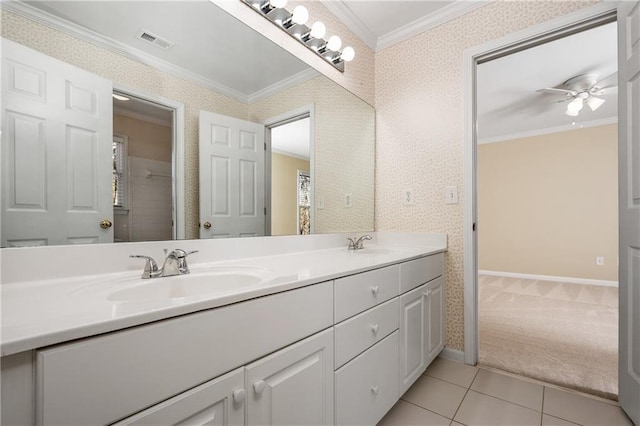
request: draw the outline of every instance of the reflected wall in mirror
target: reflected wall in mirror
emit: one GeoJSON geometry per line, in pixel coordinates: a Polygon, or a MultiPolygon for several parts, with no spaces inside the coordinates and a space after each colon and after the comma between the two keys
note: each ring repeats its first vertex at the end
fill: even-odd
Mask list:
{"type": "MultiPolygon", "coordinates": [[[[374,116],[373,108],[332,81],[316,72],[208,1],[155,2],[2,2],[3,51],[8,39],[108,81],[118,90],[167,100],[183,107],[183,121],[171,130],[183,138],[183,146],[178,151],[174,140],[170,179],[172,194],[170,206],[174,211],[163,216],[173,221],[172,234],[180,238],[199,238],[199,113],[205,111],[260,123],[309,105],[314,108],[313,147],[310,157],[310,171],[313,178],[311,206],[314,233],[373,230],[374,116]],[[139,38],[140,27],[157,38],[175,43],[166,51],[139,38]],[[120,22],[110,22],[108,16],[120,16],[120,22]],[[222,34],[212,34],[213,29],[223,30],[222,34]],[[125,8],[127,13],[119,13],[120,8],[125,8]]],[[[20,245],[87,243],[100,241],[80,237],[91,234],[85,231],[76,240],[35,241],[27,235],[12,237],[20,245]]],[[[6,206],[11,210],[11,196],[6,177],[8,168],[3,163],[3,246],[13,245],[4,241],[6,206]]],[[[108,181],[111,216],[113,223],[113,154],[111,141],[108,155],[109,171],[102,173],[108,181]]],[[[125,237],[119,227],[115,240],[136,240],[157,238],[129,228],[125,237]]],[[[6,99],[8,82],[3,76],[3,128],[7,122],[6,99]]],[[[54,217],[48,226],[58,229],[68,229],[69,223],[54,217]]],[[[2,129],[3,154],[9,143],[10,129],[2,129]]],[[[128,132],[112,127],[112,133],[122,138],[128,132]]],[[[24,207],[22,210],[45,210],[49,206],[24,207]]],[[[86,219],[95,228],[101,221],[96,218],[86,219]]],[[[113,124],[127,120],[113,116],[113,124]]],[[[42,155],[54,155],[50,147],[42,155]]],[[[130,178],[132,161],[128,161],[128,174],[130,178]]],[[[143,165],[138,170],[154,172],[143,165]]],[[[79,212],[86,216],[90,206],[79,212]]],[[[166,155],[161,159],[146,159],[166,162],[166,155]]],[[[27,176],[33,170],[22,169],[27,176]]],[[[297,212],[297,204],[290,207],[297,212]]],[[[109,231],[114,240],[113,227],[109,231]]]]}

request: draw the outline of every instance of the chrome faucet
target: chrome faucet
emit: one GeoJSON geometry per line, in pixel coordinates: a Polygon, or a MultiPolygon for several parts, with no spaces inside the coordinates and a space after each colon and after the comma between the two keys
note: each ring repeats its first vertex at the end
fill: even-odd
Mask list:
{"type": "Polygon", "coordinates": [[[348,250],[359,250],[364,248],[363,243],[364,240],[372,240],[372,237],[369,235],[364,235],[356,239],[348,238],[347,237],[348,243],[348,250]]]}
{"type": "Polygon", "coordinates": [[[166,277],[178,275],[189,274],[189,269],[186,260],[188,255],[199,252],[197,250],[188,252],[181,249],[177,249],[173,250],[167,254],[167,249],[164,250],[166,257],[161,270],[159,269],[156,261],[150,256],[138,255],[131,255],[130,258],[141,258],[146,260],[145,267],[142,276],[143,279],[166,277]]]}

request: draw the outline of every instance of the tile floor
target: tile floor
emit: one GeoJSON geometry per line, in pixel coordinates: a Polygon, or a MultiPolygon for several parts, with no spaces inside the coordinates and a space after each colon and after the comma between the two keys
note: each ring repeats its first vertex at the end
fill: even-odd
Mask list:
{"type": "Polygon", "coordinates": [[[377,426],[441,425],[446,426],[474,425],[509,426],[523,425],[554,426],[590,425],[597,426],[632,426],[632,423],[616,403],[529,380],[476,367],[441,358],[437,358],[383,419],[377,426]]]}

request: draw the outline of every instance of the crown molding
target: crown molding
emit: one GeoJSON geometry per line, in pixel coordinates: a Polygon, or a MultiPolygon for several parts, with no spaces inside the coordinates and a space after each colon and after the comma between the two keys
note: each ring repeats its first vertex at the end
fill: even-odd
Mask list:
{"type": "Polygon", "coordinates": [[[436,27],[446,22],[461,16],[490,3],[490,0],[469,1],[463,0],[459,0],[440,9],[435,12],[418,19],[406,25],[384,35],[378,38],[375,50],[378,51],[389,47],[423,32],[436,27]]]}
{"type": "Polygon", "coordinates": [[[377,36],[368,28],[346,4],[344,1],[323,0],[322,4],[354,33],[364,41],[371,49],[375,51],[378,40],[377,36]]]}
{"type": "MultiPolygon", "coordinates": [[[[67,21],[49,13],[29,5],[21,1],[0,1],[0,8],[11,12],[49,27],[103,48],[112,52],[168,73],[177,77],[235,99],[243,103],[248,104],[252,98],[259,99],[262,92],[266,92],[272,87],[290,87],[301,82],[301,76],[295,75],[291,78],[286,79],[267,88],[249,95],[244,94],[203,76],[160,59],[154,56],[71,22],[67,21]]],[[[313,73],[317,74],[316,70],[310,69],[313,73]]]]}
{"type": "Polygon", "coordinates": [[[384,49],[420,33],[435,27],[490,3],[490,0],[480,0],[476,1],[458,0],[451,4],[440,9],[435,12],[407,24],[393,31],[378,37],[369,29],[347,5],[345,0],[322,0],[323,5],[341,21],[353,32],[361,38],[372,50],[377,51],[384,49]]]}
{"type": "Polygon", "coordinates": [[[271,85],[265,88],[250,94],[247,98],[247,102],[250,104],[271,96],[277,93],[295,86],[316,77],[320,75],[320,73],[311,67],[309,68],[271,85]]]}
{"type": "Polygon", "coordinates": [[[619,118],[615,116],[602,119],[593,120],[580,123],[576,123],[576,125],[569,124],[540,129],[529,131],[513,133],[489,138],[483,138],[478,140],[478,144],[487,144],[507,141],[543,135],[563,132],[607,125],[617,123],[619,118]]]}
{"type": "Polygon", "coordinates": [[[310,161],[310,157],[308,156],[301,155],[284,150],[278,149],[274,149],[272,146],[271,152],[285,156],[294,158],[305,161],[310,161]]]}

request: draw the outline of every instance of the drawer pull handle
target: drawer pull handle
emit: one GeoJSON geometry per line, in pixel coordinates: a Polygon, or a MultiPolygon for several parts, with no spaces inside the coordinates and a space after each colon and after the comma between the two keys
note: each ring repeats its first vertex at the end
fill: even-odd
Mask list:
{"type": "Polygon", "coordinates": [[[375,324],[371,325],[371,331],[375,334],[377,334],[379,327],[379,325],[378,324],[375,324]]]}
{"type": "Polygon", "coordinates": [[[232,395],[234,402],[238,403],[242,403],[245,399],[246,395],[246,393],[245,389],[241,388],[233,391],[232,395]]]}
{"type": "Polygon", "coordinates": [[[371,392],[375,395],[377,395],[379,391],[379,387],[376,385],[375,385],[371,387],[371,392]]]}
{"type": "Polygon", "coordinates": [[[254,391],[259,394],[263,392],[266,386],[265,381],[263,380],[259,380],[253,384],[254,391]]]}
{"type": "Polygon", "coordinates": [[[370,289],[373,295],[377,295],[379,292],[379,286],[372,286],[370,289]]]}

